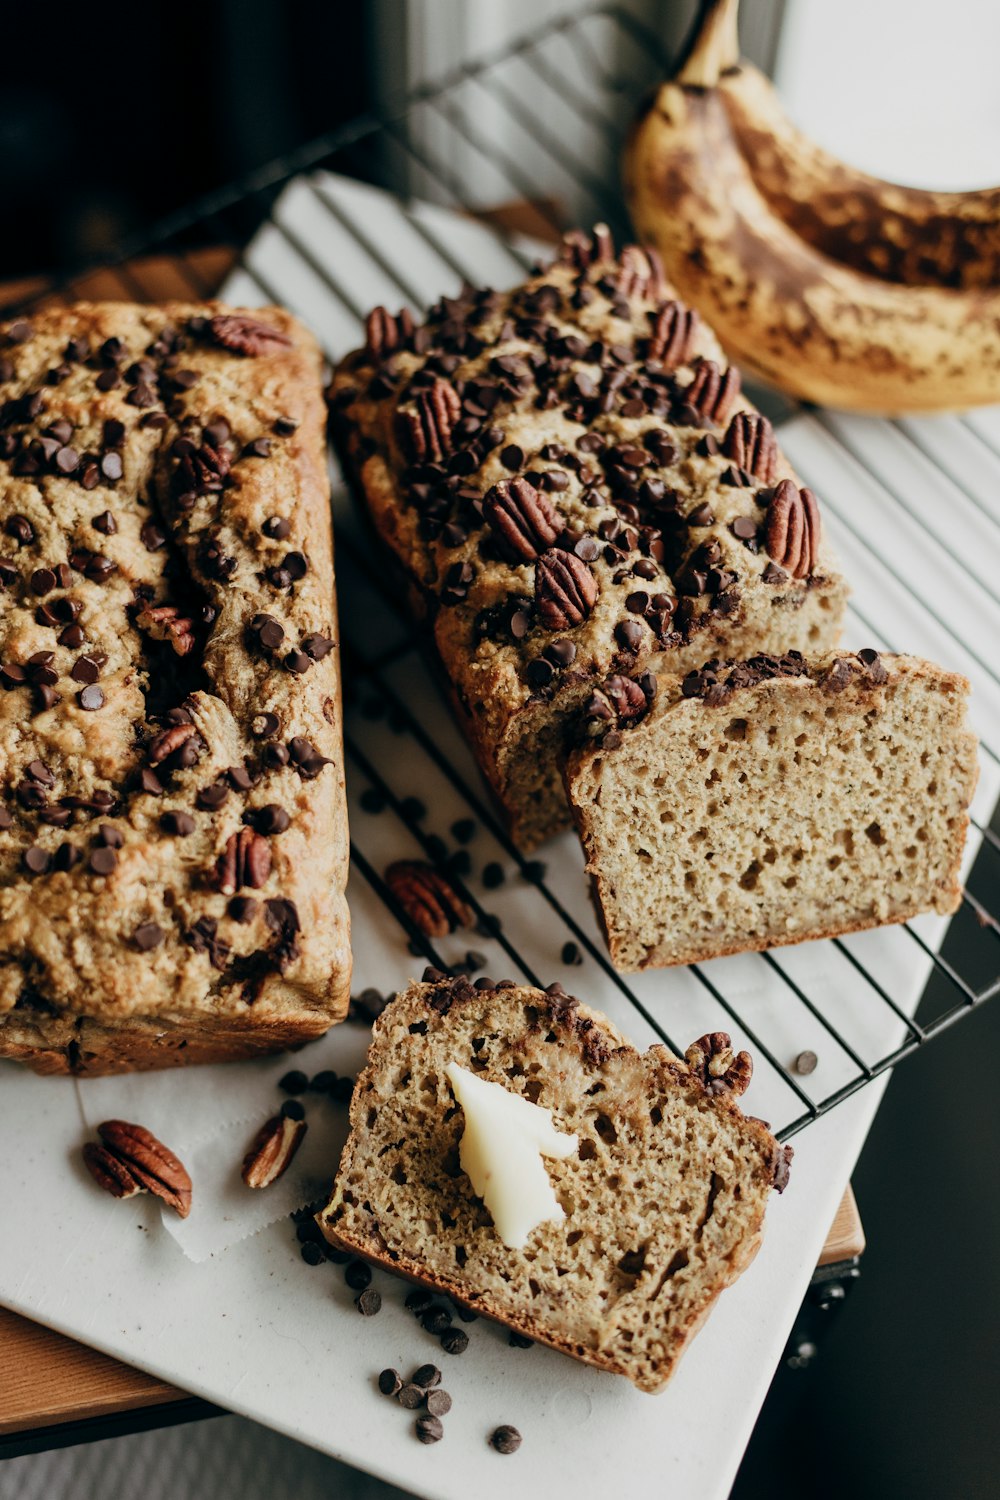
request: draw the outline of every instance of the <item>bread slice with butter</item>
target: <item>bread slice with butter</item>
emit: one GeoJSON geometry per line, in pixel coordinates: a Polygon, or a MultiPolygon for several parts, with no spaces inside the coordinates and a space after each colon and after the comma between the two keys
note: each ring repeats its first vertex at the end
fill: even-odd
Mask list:
{"type": "MultiPolygon", "coordinates": [[[[757,1251],[770,1190],[785,1187],[791,1153],[736,1103],[753,1070],[747,1053],[734,1055],[724,1032],[702,1037],[681,1061],[660,1044],[641,1054],[603,1017],[561,990],[450,978],[430,969],[391,1003],[377,1022],[368,1060],[353,1094],[350,1131],[330,1203],[318,1219],[329,1241],[445,1293],[455,1301],[579,1359],[627,1377],[645,1391],[660,1389],[721,1291],[738,1277],[757,1251]],[[465,1118],[447,1076],[453,1063],[550,1112],[555,1131],[577,1138],[576,1149],[565,1160],[547,1156],[544,1164],[564,1217],[538,1222],[519,1249],[508,1248],[460,1163],[465,1118]]],[[[497,1131],[495,1167],[503,1172],[505,1140],[497,1131]]]]}

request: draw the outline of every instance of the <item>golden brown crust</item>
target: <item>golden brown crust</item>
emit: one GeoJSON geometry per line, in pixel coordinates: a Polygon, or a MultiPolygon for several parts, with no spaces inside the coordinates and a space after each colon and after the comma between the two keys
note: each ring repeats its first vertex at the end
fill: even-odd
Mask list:
{"type": "Polygon", "coordinates": [[[630,246],[615,258],[604,233],[569,237],[565,257],[509,294],[471,293],[435,308],[427,325],[386,343],[385,315],[374,322],[375,344],[348,357],[335,373],[331,391],[334,436],[352,484],[428,624],[464,731],[521,847],[530,847],[569,821],[557,765],[571,725],[588,694],[611,675],[646,683],[650,672],[686,670],[723,650],[734,657],[759,649],[829,648],[837,634],[847,592],[816,525],[790,573],[772,563],[764,545],[773,479],[795,479],[764,418],[746,401],[709,328],[676,302],[653,257],[630,246]]]}
{"type": "Polygon", "coordinates": [[[344,1015],[350,980],[349,922],[344,895],[348,849],[340,725],[340,691],[320,355],[314,339],[283,309],[238,312],[217,305],[84,304],[37,314],[29,330],[0,329],[0,553],[8,559],[0,615],[0,763],[3,817],[0,834],[0,1051],[48,1071],[110,1071],[241,1056],[302,1042],[344,1015]],[[50,703],[38,681],[39,651],[45,658],[50,703]],[[263,614],[276,623],[273,641],[253,622],[263,614]]]}

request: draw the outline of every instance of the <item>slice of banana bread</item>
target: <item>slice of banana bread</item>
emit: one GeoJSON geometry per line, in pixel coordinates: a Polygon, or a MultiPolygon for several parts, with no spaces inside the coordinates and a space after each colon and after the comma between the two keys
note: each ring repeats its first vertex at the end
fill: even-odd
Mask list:
{"type": "Polygon", "coordinates": [[[586,710],[596,737],[570,755],[565,779],[612,957],[618,968],[631,971],[813,939],[904,920],[922,911],[952,912],[960,902],[959,867],[977,775],[977,742],[966,721],[967,680],[920,659],[866,652],[804,660],[798,653],[706,667],[680,680],[664,681],[650,714],[629,726],[605,695],[595,694],[586,710]]]}
{"type": "Polygon", "coordinates": [[[660,1389],[717,1297],[749,1263],[757,1250],[769,1191],[786,1185],[791,1150],[780,1146],[761,1122],[743,1115],[736,1101],[749,1082],[753,1064],[746,1052],[734,1055],[724,1032],[702,1037],[680,1061],[659,1044],[640,1055],[606,1019],[553,985],[548,990],[447,978],[432,968],[388,1007],[376,1024],[368,1062],[353,1094],[351,1127],[331,1201],[318,1220],[328,1240],[442,1291],[455,1300],[590,1364],[627,1376],[644,1391],[660,1389]],[[521,1251],[505,1247],[458,1161],[464,1119],[444,1073],[452,1061],[552,1111],[555,1129],[580,1137],[573,1156],[545,1164],[566,1219],[538,1225],[521,1251]]]}

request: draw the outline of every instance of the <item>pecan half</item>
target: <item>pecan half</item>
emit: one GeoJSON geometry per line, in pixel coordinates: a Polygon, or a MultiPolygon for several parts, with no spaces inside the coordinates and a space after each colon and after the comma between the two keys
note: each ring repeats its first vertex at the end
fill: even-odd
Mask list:
{"type": "Polygon", "coordinates": [[[666,370],[672,370],[687,362],[692,352],[699,321],[697,313],[676,301],[668,301],[662,305],[656,313],[650,314],[651,331],[646,350],[646,359],[658,361],[666,370]]]}
{"type": "Polygon", "coordinates": [[[602,261],[614,261],[616,258],[613,238],[610,230],[606,224],[601,223],[594,226],[592,236],[579,229],[572,230],[563,235],[563,244],[562,259],[579,271],[584,271],[594,263],[602,261]]]}
{"type": "Polygon", "coordinates": [[[688,387],[680,393],[684,403],[694,408],[704,419],[720,425],[727,420],[741,387],[741,377],[734,366],[730,366],[723,372],[713,360],[699,359],[694,364],[694,378],[688,387]]]}
{"type": "Polygon", "coordinates": [[[280,1178],[289,1167],[303,1140],[307,1130],[307,1121],[278,1115],[267,1121],[257,1133],[243,1161],[241,1176],[245,1186],[254,1189],[264,1189],[280,1178]]]}
{"type": "Polygon", "coordinates": [[[176,606],[146,606],[136,615],[136,625],[153,639],[160,641],[169,641],[177,655],[186,656],[195,648],[196,640],[193,631],[194,620],[182,616],[176,606]]]}
{"type": "Polygon", "coordinates": [[[648,698],[641,685],[633,679],[623,675],[616,674],[607,678],[603,685],[603,690],[610,701],[620,721],[631,722],[646,713],[648,706],[648,698]]]}
{"type": "Polygon", "coordinates": [[[108,1120],[97,1126],[102,1146],[92,1143],[84,1149],[84,1158],[89,1170],[102,1187],[119,1197],[131,1196],[138,1191],[151,1192],[176,1211],[180,1217],[186,1218],[190,1212],[192,1189],[190,1177],[178,1158],[143,1126],[119,1120],[108,1120]]]}
{"type": "Polygon", "coordinates": [[[247,826],[230,835],[224,850],[215,863],[215,885],[223,895],[231,895],[243,887],[258,889],[266,883],[271,870],[271,852],[268,840],[247,826]]]}
{"type": "Polygon", "coordinates": [[[533,561],[554,542],[560,530],[558,514],[547,496],[525,479],[516,478],[509,481],[501,481],[488,492],[483,503],[483,517],[513,558],[519,561],[533,561]]]}
{"type": "Polygon", "coordinates": [[[385,870],[385,880],[389,890],[419,930],[429,937],[442,937],[459,928],[470,926],[474,920],[474,914],[444,875],[422,861],[396,861],[385,870]]]}
{"type": "Polygon", "coordinates": [[[442,378],[435,378],[430,386],[420,390],[414,397],[415,410],[401,410],[402,433],[414,462],[442,463],[452,451],[452,433],[461,416],[461,399],[452,385],[442,378]]]}
{"type": "Polygon", "coordinates": [[[157,734],[149,743],[148,752],[151,763],[155,765],[164,761],[197,732],[194,723],[173,725],[157,734]]]}
{"type": "Polygon", "coordinates": [[[278,328],[241,313],[214,316],[210,319],[207,326],[210,336],[217,344],[231,352],[247,357],[254,357],[272,352],[280,347],[291,347],[292,339],[278,328]]]}
{"type": "Polygon", "coordinates": [[[777,447],[773,427],[769,420],[761,414],[739,412],[732,418],[722,443],[722,452],[732,459],[739,468],[751,474],[764,484],[773,484],[777,462],[777,447]]]}
{"type": "Polygon", "coordinates": [[[378,361],[391,353],[410,337],[414,331],[414,320],[408,308],[403,308],[396,316],[392,316],[382,305],[371,310],[366,320],[366,345],[373,358],[378,361]]]}
{"type": "Polygon", "coordinates": [[[667,287],[663,264],[659,254],[653,249],[636,245],[626,245],[620,256],[620,271],[617,290],[620,296],[628,298],[635,297],[650,299],[664,297],[667,287]]]}
{"type": "Polygon", "coordinates": [[[144,1191],[125,1163],[112,1154],[106,1147],[95,1142],[87,1142],[83,1148],[82,1155],[87,1168],[98,1185],[119,1199],[130,1198],[144,1191]]]}
{"type": "Polygon", "coordinates": [[[535,595],[536,606],[541,623],[549,630],[564,630],[580,624],[588,617],[598,597],[598,584],[595,576],[587,564],[576,555],[561,548],[552,547],[540,557],[536,566],[535,595]]]}
{"type": "Polygon", "coordinates": [[[766,550],[774,561],[797,578],[805,578],[812,573],[817,563],[821,532],[821,524],[816,497],[808,487],[800,489],[789,479],[784,479],[776,487],[768,504],[764,532],[766,550]]]}
{"type": "Polygon", "coordinates": [[[713,1032],[702,1036],[686,1049],[685,1056],[690,1071],[698,1077],[707,1089],[714,1091],[726,1090],[736,1098],[745,1092],[751,1080],[753,1068],[752,1058],[745,1050],[734,1055],[730,1036],[724,1032],[713,1032]]]}

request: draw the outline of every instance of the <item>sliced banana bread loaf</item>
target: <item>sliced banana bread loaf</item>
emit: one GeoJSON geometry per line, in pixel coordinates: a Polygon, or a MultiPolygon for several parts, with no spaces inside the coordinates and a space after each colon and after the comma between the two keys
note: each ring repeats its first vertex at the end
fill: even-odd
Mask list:
{"type": "Polygon", "coordinates": [[[785,1187],[791,1153],[736,1105],[753,1069],[747,1053],[734,1054],[723,1032],[701,1038],[680,1061],[660,1045],[639,1054],[609,1022],[555,985],[546,990],[448,978],[431,969],[388,1007],[377,1023],[367,1065],[354,1091],[349,1135],[330,1204],[318,1219],[327,1239],[439,1290],[529,1336],[654,1391],[662,1386],[719,1293],[741,1273],[757,1250],[769,1191],[785,1187]],[[551,1111],[556,1130],[578,1135],[578,1149],[569,1159],[545,1162],[565,1219],[538,1225],[520,1251],[506,1248],[458,1160],[464,1119],[444,1073],[453,1062],[551,1111]]]}
{"type": "Polygon", "coordinates": [[[568,235],[561,258],[508,293],[472,288],[435,306],[424,326],[377,308],[368,321],[368,342],[339,366],[332,385],[333,432],[346,467],[417,613],[427,618],[458,718],[522,848],[529,848],[569,822],[559,762],[581,706],[601,682],[639,706],[653,690],[655,671],[685,672],[713,657],[835,646],[847,593],[822,530],[816,497],[801,485],[778,447],[771,424],[748,403],[710,328],[678,301],[654,253],[629,245],[617,256],[606,228],[592,235],[568,235]]]}
{"type": "Polygon", "coordinates": [[[804,660],[798,653],[706,667],[680,680],[664,681],[650,714],[630,726],[606,696],[596,693],[586,709],[593,738],[569,757],[565,779],[612,957],[618,968],[630,971],[828,936],[906,919],[922,911],[952,912],[960,902],[959,867],[977,775],[977,741],[966,723],[967,680],[917,658],[864,652],[804,660]]]}

